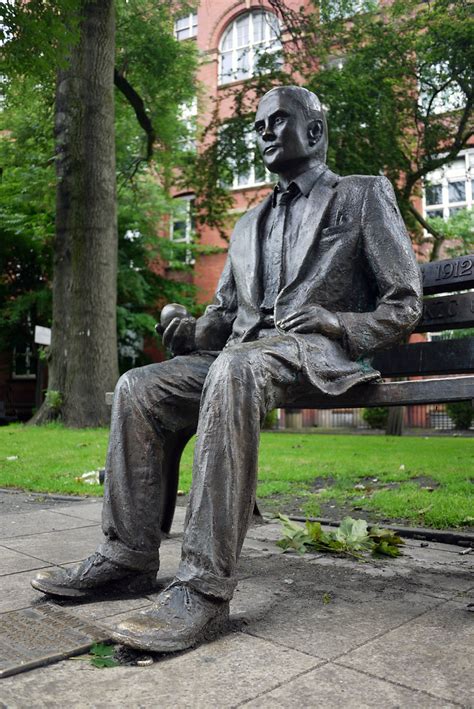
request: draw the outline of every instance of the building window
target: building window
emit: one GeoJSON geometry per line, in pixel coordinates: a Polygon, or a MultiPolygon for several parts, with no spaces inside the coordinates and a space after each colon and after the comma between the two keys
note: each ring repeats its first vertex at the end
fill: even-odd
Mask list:
{"type": "Polygon", "coordinates": [[[255,142],[255,136],[253,128],[248,125],[244,127],[229,122],[221,126],[220,135],[220,140],[222,148],[222,155],[225,166],[225,171],[221,184],[230,189],[239,189],[267,184],[273,182],[273,176],[265,167],[255,142]]]}
{"type": "Polygon", "coordinates": [[[34,354],[30,344],[16,346],[13,351],[12,379],[32,379],[36,378],[37,364],[37,358],[34,354]]]}
{"type": "Polygon", "coordinates": [[[462,209],[471,209],[473,204],[473,196],[472,175],[474,171],[474,150],[471,149],[463,152],[452,162],[427,175],[425,179],[423,204],[425,217],[440,217],[446,219],[462,209]]]}
{"type": "Polygon", "coordinates": [[[262,185],[272,181],[271,173],[265,167],[256,147],[253,134],[247,133],[244,139],[247,147],[249,160],[248,165],[244,169],[236,167],[233,173],[233,180],[231,186],[234,189],[262,185]]]}
{"type": "Polygon", "coordinates": [[[182,103],[179,108],[178,119],[183,129],[183,136],[181,140],[181,146],[183,150],[195,152],[196,148],[196,139],[197,117],[198,110],[197,103],[197,97],[194,97],[190,102],[182,103]]]}
{"type": "Polygon", "coordinates": [[[185,265],[194,265],[194,260],[192,250],[189,246],[193,243],[195,227],[194,212],[194,195],[188,195],[190,196],[178,197],[174,200],[175,204],[175,210],[170,225],[170,240],[175,247],[172,252],[172,257],[169,265],[173,268],[179,268],[185,265]]]}
{"type": "Polygon", "coordinates": [[[197,37],[198,21],[197,13],[190,13],[180,18],[175,20],[174,27],[175,36],[178,41],[184,40],[193,37],[197,37]]]}
{"type": "Polygon", "coordinates": [[[259,11],[240,15],[226,30],[221,40],[220,49],[219,83],[224,84],[232,81],[246,79],[258,73],[260,67],[264,71],[264,62],[269,58],[274,58],[274,64],[280,63],[279,53],[282,47],[280,39],[280,29],[277,17],[271,13],[259,11]]]}

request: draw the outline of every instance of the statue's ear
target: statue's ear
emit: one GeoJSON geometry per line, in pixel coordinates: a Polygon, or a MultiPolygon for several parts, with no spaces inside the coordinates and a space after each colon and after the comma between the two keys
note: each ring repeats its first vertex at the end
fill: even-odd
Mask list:
{"type": "Polygon", "coordinates": [[[316,145],[322,137],[324,128],[323,129],[323,124],[322,120],[318,119],[314,119],[309,122],[308,127],[308,137],[310,145],[316,145]]]}

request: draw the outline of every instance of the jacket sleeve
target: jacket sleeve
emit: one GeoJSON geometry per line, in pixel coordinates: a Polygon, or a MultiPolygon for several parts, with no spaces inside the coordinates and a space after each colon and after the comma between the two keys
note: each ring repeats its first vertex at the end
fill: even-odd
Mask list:
{"type": "Polygon", "coordinates": [[[407,336],[414,328],[422,313],[422,286],[420,273],[415,257],[411,242],[399,211],[391,183],[384,177],[376,177],[370,182],[366,192],[362,210],[363,255],[375,281],[378,293],[376,307],[373,312],[341,312],[337,313],[343,332],[343,343],[353,360],[377,350],[385,348],[407,336]]]}
{"type": "Polygon", "coordinates": [[[213,303],[207,307],[203,315],[196,321],[196,346],[198,350],[221,350],[230,336],[237,311],[237,301],[235,284],[230,257],[228,255],[223,271],[219,280],[213,303]]]}

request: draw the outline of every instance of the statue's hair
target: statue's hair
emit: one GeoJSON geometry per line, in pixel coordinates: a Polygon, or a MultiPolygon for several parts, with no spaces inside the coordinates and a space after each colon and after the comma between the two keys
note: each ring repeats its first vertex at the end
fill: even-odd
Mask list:
{"type": "Polygon", "coordinates": [[[275,87],[270,90],[263,96],[261,100],[275,93],[286,95],[299,106],[308,120],[315,119],[322,121],[323,131],[318,148],[318,156],[322,161],[326,161],[328,138],[327,123],[324,109],[318,96],[314,93],[303,87],[292,85],[287,86],[281,86],[275,87]]]}

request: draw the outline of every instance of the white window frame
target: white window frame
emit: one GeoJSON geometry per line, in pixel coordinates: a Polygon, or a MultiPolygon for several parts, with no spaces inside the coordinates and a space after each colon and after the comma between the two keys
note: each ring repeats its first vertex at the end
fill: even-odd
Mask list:
{"type": "Polygon", "coordinates": [[[280,24],[276,15],[265,10],[253,10],[237,16],[226,28],[222,36],[219,46],[218,84],[223,85],[235,81],[248,79],[254,76],[259,55],[262,50],[272,54],[280,50],[282,46],[280,38],[281,30],[280,24]],[[246,44],[238,45],[237,29],[239,21],[248,18],[249,25],[248,40],[246,44]],[[264,15],[264,36],[262,40],[254,41],[254,21],[256,16],[264,15]],[[248,72],[242,74],[239,70],[239,58],[245,49],[248,54],[248,72]],[[231,74],[223,75],[223,55],[231,53],[231,74]],[[230,49],[224,49],[224,44],[229,34],[233,35],[230,49]],[[278,33],[274,33],[272,23],[278,26],[278,33]]]}
{"type": "MultiPolygon", "coordinates": [[[[176,197],[175,200],[178,204],[178,200],[184,208],[184,214],[174,213],[171,218],[170,223],[169,239],[174,243],[192,244],[193,242],[194,230],[192,212],[194,204],[195,196],[194,194],[189,194],[176,197]],[[174,234],[175,226],[177,222],[184,222],[185,226],[184,237],[175,238],[174,234]]],[[[191,249],[187,249],[185,255],[184,263],[187,265],[194,265],[195,260],[191,249]]],[[[170,263],[173,268],[173,262],[170,262],[170,263]]]]}
{"type": "Polygon", "coordinates": [[[179,41],[183,41],[190,38],[196,37],[198,33],[198,15],[196,11],[183,16],[176,18],[174,24],[174,32],[175,38],[179,41]],[[178,27],[178,23],[182,22],[183,20],[187,20],[187,24],[185,24],[181,27],[178,27]]]}
{"type": "Polygon", "coordinates": [[[464,208],[472,209],[473,205],[473,186],[472,186],[474,175],[474,148],[461,151],[452,163],[445,165],[426,176],[423,192],[423,213],[425,217],[436,216],[441,216],[446,220],[457,211],[464,208]],[[449,184],[456,182],[464,182],[465,186],[465,199],[450,201],[449,190],[449,184]],[[434,204],[427,205],[426,187],[429,185],[436,186],[441,186],[441,201],[434,204]],[[464,164],[459,163],[463,158],[464,164]],[[436,212],[442,212],[442,214],[436,214],[436,212]]]}

